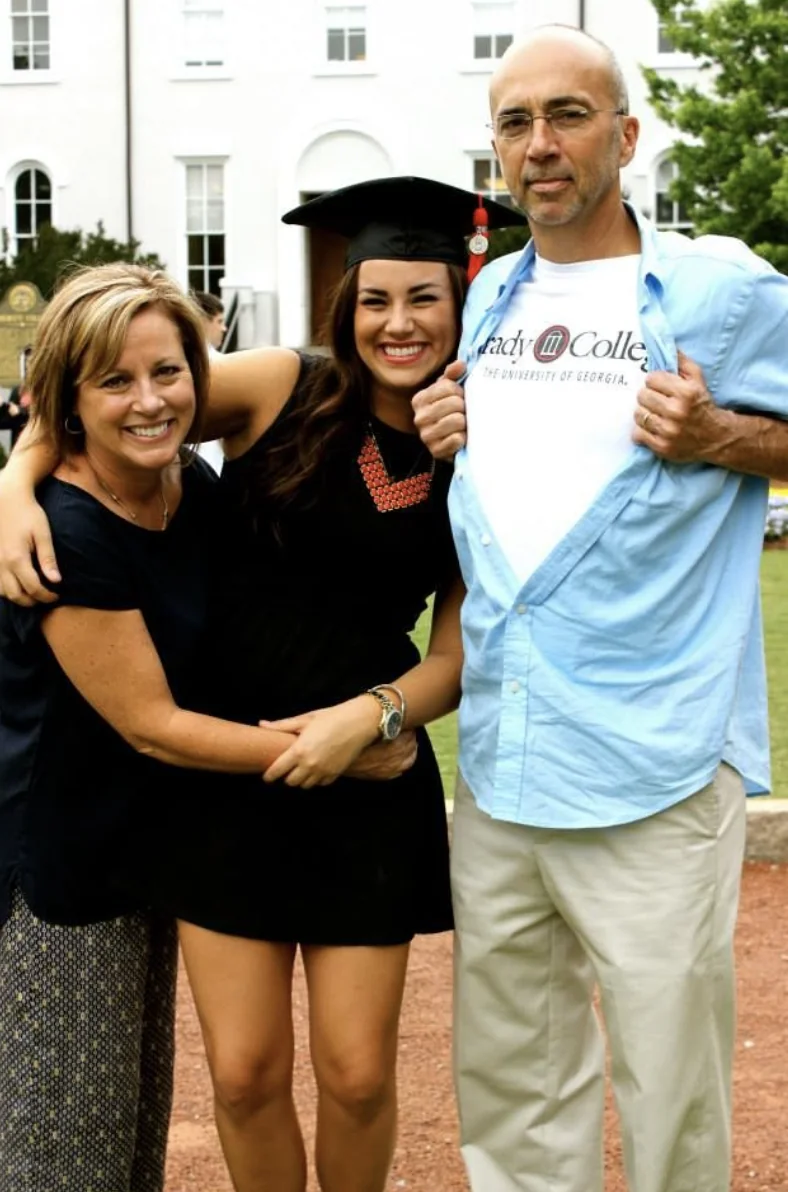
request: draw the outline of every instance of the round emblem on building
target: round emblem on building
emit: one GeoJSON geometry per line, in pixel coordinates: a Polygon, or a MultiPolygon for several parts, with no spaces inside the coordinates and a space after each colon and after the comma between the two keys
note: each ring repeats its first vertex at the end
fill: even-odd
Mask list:
{"type": "Polygon", "coordinates": [[[8,292],[7,299],[9,307],[15,312],[24,314],[29,312],[35,308],[37,301],[36,291],[32,286],[26,283],[18,283],[11,288],[8,292]]]}
{"type": "Polygon", "coordinates": [[[559,358],[566,351],[570,341],[570,333],[567,327],[560,325],[553,325],[544,330],[536,339],[533,350],[534,358],[541,363],[549,363],[559,358]]]}

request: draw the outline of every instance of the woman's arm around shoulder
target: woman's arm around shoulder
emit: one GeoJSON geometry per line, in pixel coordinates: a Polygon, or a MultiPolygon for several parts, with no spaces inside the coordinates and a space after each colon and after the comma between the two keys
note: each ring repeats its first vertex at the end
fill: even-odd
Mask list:
{"type": "Polygon", "coordinates": [[[296,351],[285,348],[259,348],[211,358],[209,400],[204,438],[209,439],[220,437],[233,443],[232,454],[239,454],[254,442],[272,425],[293,392],[301,370],[301,359],[296,351]]]}

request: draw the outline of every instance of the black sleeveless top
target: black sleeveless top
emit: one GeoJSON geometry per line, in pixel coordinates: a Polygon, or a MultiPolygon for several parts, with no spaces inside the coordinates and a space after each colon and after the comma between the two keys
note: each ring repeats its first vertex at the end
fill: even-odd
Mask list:
{"type": "MultiPolygon", "coordinates": [[[[457,571],[446,506],[451,467],[436,464],[427,501],[383,512],[377,508],[359,468],[358,457],[368,427],[362,424],[338,446],[311,485],[273,522],[264,515],[255,516],[254,475],[281,435],[290,433],[287,423],[303,402],[306,377],[322,362],[306,356],[296,389],[272,427],[242,457],[225,463],[221,478],[252,545],[238,552],[239,563],[222,584],[220,625],[215,641],[213,691],[222,695],[222,715],[251,722],[290,715],[350,698],[374,684],[394,679],[419,660],[409,635],[431,595],[457,571]]],[[[373,417],[369,421],[388,473],[394,480],[430,470],[430,458],[416,435],[399,431],[373,417]]]]}

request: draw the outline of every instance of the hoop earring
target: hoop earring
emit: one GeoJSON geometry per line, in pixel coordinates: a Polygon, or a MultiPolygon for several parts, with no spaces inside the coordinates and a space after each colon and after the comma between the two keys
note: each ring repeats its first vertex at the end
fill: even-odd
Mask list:
{"type": "Polygon", "coordinates": [[[84,429],[78,415],[70,414],[64,419],[64,426],[66,433],[74,436],[84,434],[84,429]],[[76,419],[79,425],[76,429],[70,426],[69,425],[69,421],[72,417],[76,419]]]}

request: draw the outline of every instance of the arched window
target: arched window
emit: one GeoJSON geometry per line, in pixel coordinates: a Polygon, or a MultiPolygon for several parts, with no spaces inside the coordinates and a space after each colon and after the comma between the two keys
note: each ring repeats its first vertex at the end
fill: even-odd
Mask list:
{"type": "Polygon", "coordinates": [[[35,241],[41,228],[52,221],[52,191],[51,180],[46,172],[39,166],[32,166],[24,169],[18,174],[14,189],[15,235],[17,254],[26,243],[35,241]]]}
{"type": "Polygon", "coordinates": [[[678,175],[677,165],[670,157],[666,157],[658,166],[655,179],[655,195],[654,208],[656,225],[662,230],[672,230],[687,232],[692,231],[692,225],[685,207],[671,196],[670,189],[672,183],[678,175]]]}

